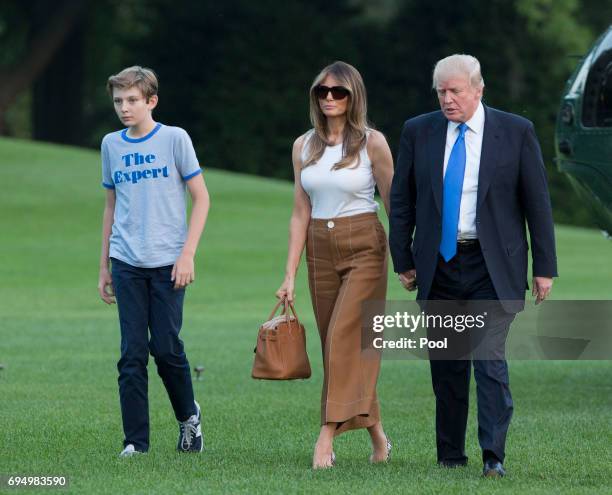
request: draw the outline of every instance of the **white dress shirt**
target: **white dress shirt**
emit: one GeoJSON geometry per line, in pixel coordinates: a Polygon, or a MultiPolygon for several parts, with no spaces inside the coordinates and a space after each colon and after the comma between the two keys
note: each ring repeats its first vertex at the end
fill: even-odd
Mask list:
{"type": "MultiPolygon", "coordinates": [[[[476,215],[478,180],[485,118],[484,107],[480,101],[474,114],[466,123],[468,128],[465,133],[466,159],[465,172],[460,207],[458,231],[458,239],[477,239],[476,220],[476,215]]],[[[447,127],[447,132],[444,161],[444,168],[443,172],[445,175],[451,151],[459,134],[458,128],[460,123],[449,121],[447,127]]]]}

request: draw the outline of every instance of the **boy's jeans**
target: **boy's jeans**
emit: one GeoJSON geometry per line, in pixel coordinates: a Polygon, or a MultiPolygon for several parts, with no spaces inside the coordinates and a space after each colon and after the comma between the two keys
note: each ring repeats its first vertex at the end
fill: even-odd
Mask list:
{"type": "Polygon", "coordinates": [[[121,332],[121,357],[118,363],[120,400],[125,438],[124,445],[133,444],[136,450],[146,452],[149,447],[148,386],[147,367],[149,351],[154,357],[158,372],[166,388],[177,420],[184,421],[196,412],[189,364],[184,351],[183,343],[178,336],[182,323],[182,311],[185,289],[174,290],[171,280],[172,266],[153,268],[137,268],[112,257],[112,277],[118,308],[121,332]]]}

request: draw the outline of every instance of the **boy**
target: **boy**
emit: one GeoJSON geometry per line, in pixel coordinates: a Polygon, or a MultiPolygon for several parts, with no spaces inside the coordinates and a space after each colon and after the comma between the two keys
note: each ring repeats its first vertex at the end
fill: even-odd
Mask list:
{"type": "Polygon", "coordinates": [[[150,69],[132,66],[109,78],[107,84],[117,115],[126,128],[106,135],[101,144],[103,185],[106,189],[98,290],[102,300],[108,304],[117,302],[121,333],[121,357],[118,363],[120,400],[125,440],[121,457],[147,452],[149,447],[149,422],[147,388],[147,366],[149,351],[154,357],[158,372],[167,390],[179,427],[178,451],[201,452],[203,448],[200,420],[200,408],[194,397],[189,365],[178,335],[182,324],[182,312],[185,289],[194,279],[194,257],[209,209],[209,197],[190,138],[182,128],[161,125],[153,120],[152,113],[158,102],[156,74],[150,69]],[[185,187],[191,195],[193,206],[188,230],[186,223],[185,187]]]}

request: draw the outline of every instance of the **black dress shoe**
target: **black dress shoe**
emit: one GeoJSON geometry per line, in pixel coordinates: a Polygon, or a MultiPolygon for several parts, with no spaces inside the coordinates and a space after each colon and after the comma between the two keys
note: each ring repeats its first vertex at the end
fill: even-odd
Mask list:
{"type": "Polygon", "coordinates": [[[483,477],[492,478],[499,478],[505,476],[505,471],[501,462],[497,460],[488,460],[484,462],[483,473],[483,477]]]}

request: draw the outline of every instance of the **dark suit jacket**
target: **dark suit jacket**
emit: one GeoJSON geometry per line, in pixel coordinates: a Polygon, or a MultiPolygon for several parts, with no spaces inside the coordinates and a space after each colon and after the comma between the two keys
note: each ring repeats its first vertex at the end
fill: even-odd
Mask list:
{"type": "MultiPolygon", "coordinates": [[[[478,181],[476,223],[477,231],[484,259],[498,297],[502,302],[506,311],[515,312],[522,310],[527,288],[528,245],[526,236],[525,221],[529,229],[533,263],[533,276],[557,277],[557,270],[553,220],[544,164],[532,122],[524,118],[485,106],[485,121],[478,181]]],[[[427,300],[436,269],[441,236],[441,219],[443,184],[443,167],[448,121],[440,110],[410,119],[404,123],[391,192],[390,231],[390,248],[395,272],[400,273],[416,268],[418,288],[417,300],[427,300]]]]}

